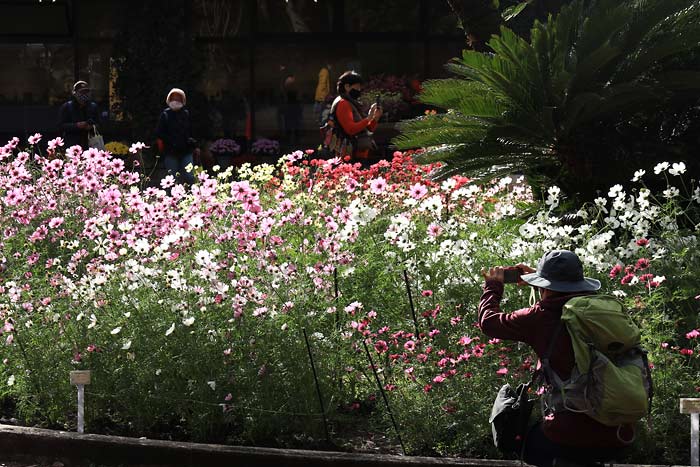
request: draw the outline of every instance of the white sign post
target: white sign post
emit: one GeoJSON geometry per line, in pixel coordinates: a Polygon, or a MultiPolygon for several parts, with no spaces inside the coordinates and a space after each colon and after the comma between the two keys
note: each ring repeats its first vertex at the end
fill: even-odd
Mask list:
{"type": "Polygon", "coordinates": [[[83,434],[84,432],[84,389],[85,385],[89,385],[91,382],[91,372],[88,370],[70,371],[70,383],[77,386],[78,394],[78,410],[77,415],[78,419],[77,428],[78,433],[83,434]]]}
{"type": "Polygon", "coordinates": [[[700,398],[684,398],[680,400],[680,412],[683,414],[690,414],[691,420],[691,466],[700,466],[700,398]]]}

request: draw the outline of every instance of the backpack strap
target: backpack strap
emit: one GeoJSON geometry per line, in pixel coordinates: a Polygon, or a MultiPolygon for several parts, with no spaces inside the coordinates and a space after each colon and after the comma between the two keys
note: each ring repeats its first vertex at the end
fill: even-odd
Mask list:
{"type": "Polygon", "coordinates": [[[545,354],[541,360],[543,373],[545,380],[546,384],[554,385],[559,378],[555,378],[555,375],[551,367],[550,362],[550,357],[553,352],[555,344],[564,326],[564,322],[560,320],[559,324],[557,326],[553,332],[550,341],[548,348],[545,354]]]}

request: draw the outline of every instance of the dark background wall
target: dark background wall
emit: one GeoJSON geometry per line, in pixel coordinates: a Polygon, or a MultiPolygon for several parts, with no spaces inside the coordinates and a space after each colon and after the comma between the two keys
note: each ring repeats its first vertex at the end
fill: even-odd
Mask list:
{"type": "MultiPolygon", "coordinates": [[[[313,98],[319,70],[327,60],[332,64],[331,83],[346,69],[354,68],[367,77],[383,74],[422,79],[445,76],[444,63],[461,52],[464,41],[446,2],[434,0],[230,0],[188,0],[174,3],[184,8],[197,56],[199,77],[193,89],[185,90],[203,104],[196,107],[206,125],[202,138],[245,135],[247,122],[253,137],[285,138],[276,119],[281,76],[289,70],[294,72],[304,105],[303,139],[311,143],[318,139],[317,124],[313,117],[313,98]]],[[[119,97],[114,87],[116,70],[114,63],[126,31],[133,30],[133,2],[122,0],[0,0],[0,14],[4,24],[0,34],[0,137],[18,136],[23,137],[38,131],[48,136],[56,135],[57,108],[69,97],[70,87],[78,78],[88,81],[103,114],[106,140],[119,139],[124,140],[150,133],[144,129],[150,122],[140,123],[136,132],[129,118],[119,114],[119,97]]],[[[174,75],[162,88],[147,90],[164,98],[169,88],[182,81],[174,75]]],[[[153,108],[153,125],[161,108],[153,108]]]]}

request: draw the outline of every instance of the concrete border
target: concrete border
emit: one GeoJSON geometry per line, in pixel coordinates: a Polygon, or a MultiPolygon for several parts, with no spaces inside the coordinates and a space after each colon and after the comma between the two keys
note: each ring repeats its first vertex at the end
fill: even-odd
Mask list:
{"type": "Polygon", "coordinates": [[[164,466],[193,467],[213,466],[308,467],[360,467],[474,466],[497,467],[517,467],[521,465],[519,461],[476,459],[421,457],[299,450],[230,446],[178,442],[88,434],[80,435],[76,433],[25,427],[0,425],[0,452],[6,460],[29,460],[35,462],[40,459],[63,462],[67,467],[77,467],[93,465],[122,465],[148,467],[164,466]]]}

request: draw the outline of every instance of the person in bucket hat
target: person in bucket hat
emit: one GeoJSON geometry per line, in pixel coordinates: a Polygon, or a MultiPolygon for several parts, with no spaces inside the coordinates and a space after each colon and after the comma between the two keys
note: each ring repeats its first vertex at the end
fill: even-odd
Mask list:
{"type": "Polygon", "coordinates": [[[598,280],[584,277],[582,263],[576,254],[567,250],[555,250],[547,253],[542,257],[538,263],[537,270],[520,276],[521,280],[533,286],[557,292],[573,292],[596,291],[600,289],[601,284],[598,280]]]}
{"type": "MultiPolygon", "coordinates": [[[[567,250],[554,250],[544,254],[535,269],[523,264],[516,265],[521,274],[517,281],[519,285],[529,285],[539,292],[540,298],[532,306],[508,313],[501,310],[500,305],[503,296],[505,272],[514,268],[492,267],[481,271],[485,281],[478,311],[478,325],[484,334],[494,338],[523,342],[531,346],[540,359],[547,354],[551,340],[560,324],[564,304],[573,297],[593,294],[602,287],[598,280],[585,277],[582,262],[575,253],[567,250]]],[[[585,414],[568,411],[562,411],[546,417],[527,431],[522,452],[524,461],[534,466],[551,466],[565,459],[591,465],[595,462],[616,458],[628,444],[621,440],[633,439],[634,428],[630,425],[623,425],[621,434],[617,428],[604,425],[585,414]]],[[[550,357],[550,367],[563,379],[568,379],[576,362],[570,336],[564,327],[557,335],[550,357]]],[[[538,360],[537,369],[542,365],[538,360]]]]}

